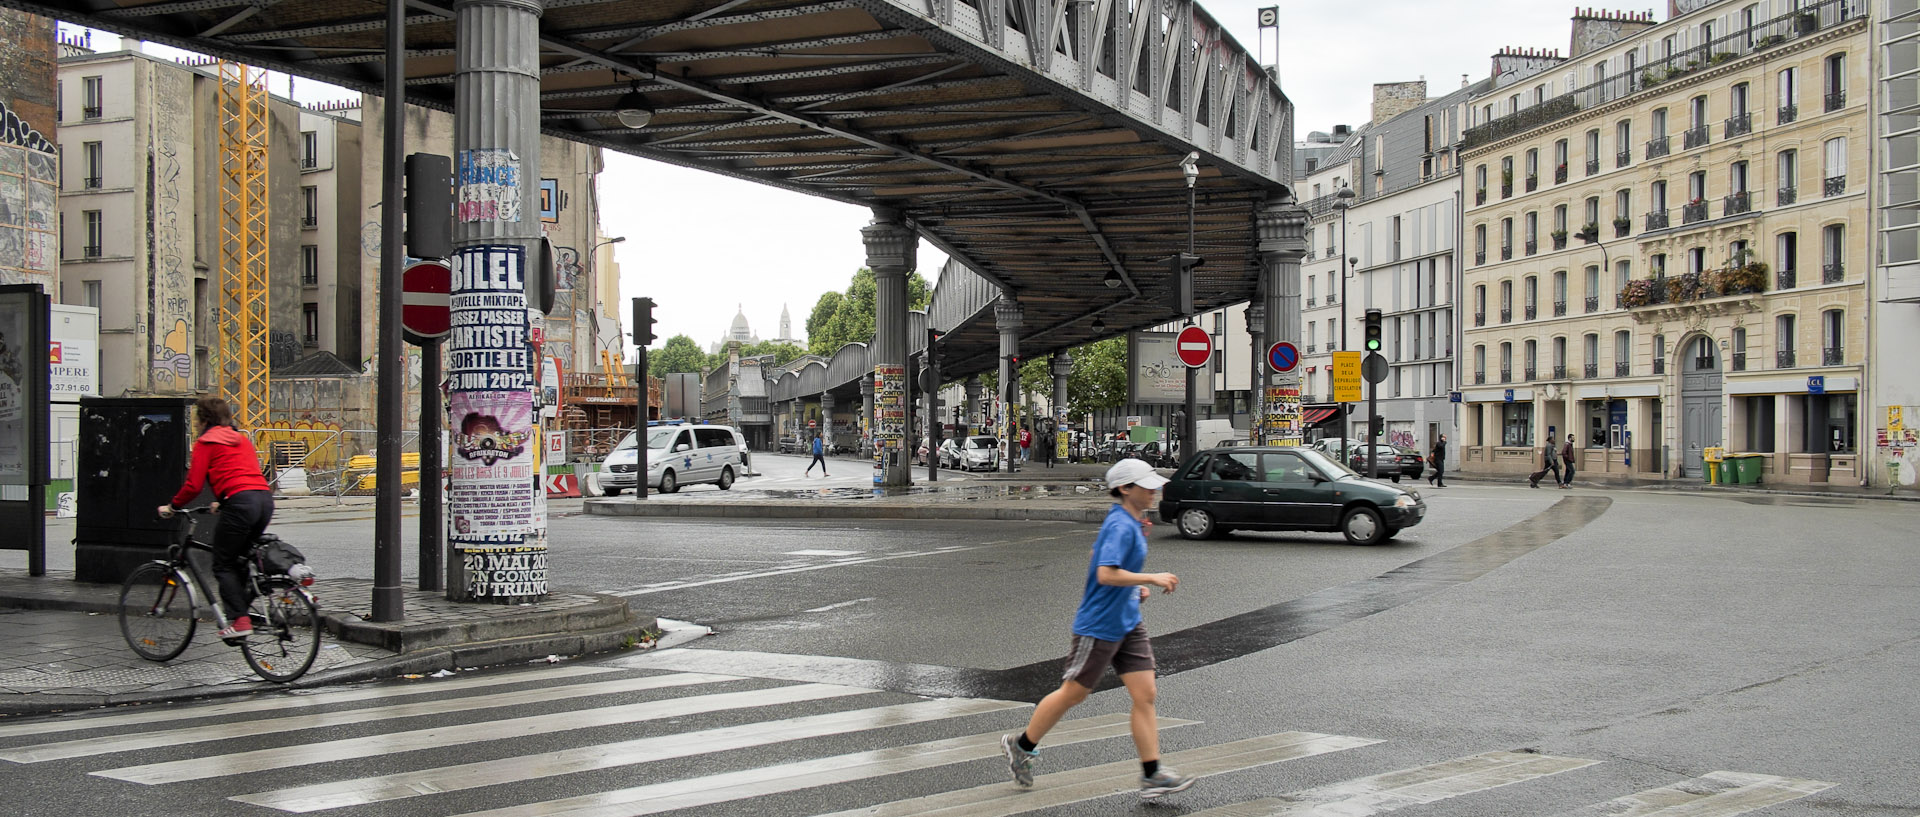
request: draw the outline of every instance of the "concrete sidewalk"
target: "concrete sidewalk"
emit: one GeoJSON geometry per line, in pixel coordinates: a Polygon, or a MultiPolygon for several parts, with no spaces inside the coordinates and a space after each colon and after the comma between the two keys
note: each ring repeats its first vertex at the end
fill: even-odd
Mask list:
{"type": "MultiPolygon", "coordinates": [[[[70,572],[30,578],[24,570],[0,570],[0,624],[10,635],[0,647],[0,715],[245,694],[282,687],[254,676],[238,650],[217,640],[210,622],[202,621],[187,652],[164,664],[141,660],[126,644],[119,629],[117,611],[119,586],[76,582],[70,572]]],[[[371,582],[363,579],[320,580],[315,586],[328,630],[313,669],[291,687],[297,688],[573,656],[646,646],[657,625],[652,615],[635,613],[624,599],[607,595],[557,592],[538,603],[508,606],[449,602],[436,592],[406,590],[404,622],[370,622],[371,582]]]]}
{"type": "Polygon", "coordinates": [[[895,519],[1076,521],[1098,523],[1106,516],[1112,503],[1103,482],[1108,463],[1064,463],[1053,466],[1022,464],[1018,472],[939,472],[942,478],[928,482],[924,465],[913,468],[914,486],[891,489],[858,487],[754,489],[750,483],[737,483],[732,491],[655,495],[643,500],[631,496],[586,498],[582,508],[588,515],[631,516],[662,518],[895,519]]]}

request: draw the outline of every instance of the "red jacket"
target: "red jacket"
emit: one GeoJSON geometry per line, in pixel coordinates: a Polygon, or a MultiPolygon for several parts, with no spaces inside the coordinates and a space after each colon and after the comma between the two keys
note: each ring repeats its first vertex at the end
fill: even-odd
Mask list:
{"type": "Polygon", "coordinates": [[[251,490],[270,490],[262,474],[258,456],[249,438],[230,426],[215,426],[204,432],[193,447],[191,467],[186,481],[169,504],[176,508],[183,507],[197,496],[205,484],[210,484],[216,499],[223,500],[239,492],[251,490]]]}

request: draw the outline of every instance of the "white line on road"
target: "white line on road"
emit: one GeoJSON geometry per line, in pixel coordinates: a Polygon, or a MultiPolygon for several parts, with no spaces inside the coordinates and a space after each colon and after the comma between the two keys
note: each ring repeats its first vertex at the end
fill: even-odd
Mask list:
{"type": "Polygon", "coordinates": [[[1409,806],[1425,804],[1593,765],[1601,761],[1526,753],[1498,751],[1334,783],[1279,797],[1258,799],[1192,813],[1189,817],[1301,817],[1336,814],[1346,817],[1367,817],[1409,806]]]}
{"type": "Polygon", "coordinates": [[[857,555],[864,552],[860,550],[803,549],[794,551],[784,552],[784,555],[836,557],[857,555]]]}
{"type": "Polygon", "coordinates": [[[698,581],[688,581],[669,587],[642,587],[629,590],[611,591],[608,595],[630,597],[677,589],[682,589],[819,570],[837,567],[930,555],[938,555],[987,546],[958,546],[947,549],[925,552],[911,552],[881,556],[849,559],[801,567],[769,570],[732,577],[722,577],[698,581]]]}
{"type": "Polygon", "coordinates": [[[835,603],[809,609],[802,611],[808,613],[819,613],[852,606],[866,602],[874,601],[874,598],[868,597],[835,603]]]}
{"type": "Polygon", "coordinates": [[[1729,817],[1815,794],[1837,784],[1818,781],[1787,778],[1769,775],[1717,771],[1679,783],[1640,792],[1604,803],[1565,813],[1560,817],[1681,817],[1729,817]]]}

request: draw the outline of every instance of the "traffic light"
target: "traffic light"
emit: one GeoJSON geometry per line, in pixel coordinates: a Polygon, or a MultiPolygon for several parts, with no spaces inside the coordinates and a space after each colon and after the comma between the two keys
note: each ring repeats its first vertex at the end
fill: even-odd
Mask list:
{"type": "Polygon", "coordinates": [[[1381,415],[1372,415],[1369,420],[1369,437],[1377,442],[1384,435],[1384,417],[1381,415]]]}
{"type": "Polygon", "coordinates": [[[417,258],[446,259],[452,255],[453,199],[452,184],[452,160],[449,156],[416,153],[406,156],[404,163],[405,192],[404,200],[405,225],[403,235],[407,255],[417,258]]]}
{"type": "Polygon", "coordinates": [[[1364,315],[1364,349],[1369,352],[1379,352],[1382,348],[1382,311],[1378,309],[1367,309],[1364,315]]]}
{"type": "Polygon", "coordinates": [[[655,341],[653,311],[656,305],[653,299],[645,297],[633,298],[633,320],[632,333],[634,345],[644,348],[651,346],[655,341]]]}
{"type": "Polygon", "coordinates": [[[1167,261],[1172,283],[1169,290],[1169,304],[1180,316],[1190,316],[1196,311],[1194,301],[1194,269],[1205,264],[1201,256],[1182,252],[1169,257],[1167,261]]]}

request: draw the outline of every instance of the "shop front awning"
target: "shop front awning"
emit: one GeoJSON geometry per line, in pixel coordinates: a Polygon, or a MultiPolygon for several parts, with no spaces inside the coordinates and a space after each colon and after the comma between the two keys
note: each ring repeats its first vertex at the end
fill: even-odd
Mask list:
{"type": "Polygon", "coordinates": [[[1307,407],[1303,412],[1303,425],[1310,426],[1320,424],[1334,415],[1338,412],[1338,407],[1307,407]]]}

